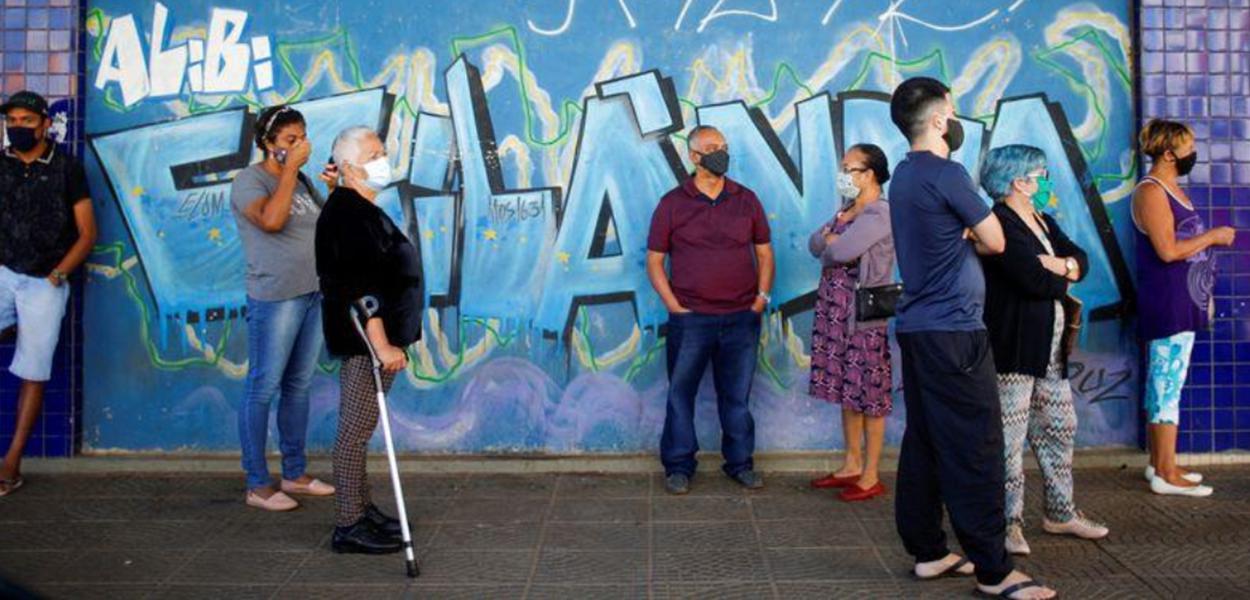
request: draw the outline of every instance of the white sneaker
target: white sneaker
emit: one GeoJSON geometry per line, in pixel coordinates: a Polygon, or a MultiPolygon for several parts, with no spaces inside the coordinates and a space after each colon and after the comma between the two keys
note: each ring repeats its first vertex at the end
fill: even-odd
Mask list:
{"type": "MultiPolygon", "coordinates": [[[[1201,484],[1204,478],[1202,474],[1195,472],[1189,472],[1181,477],[1190,483],[1201,484]]],[[[1144,472],[1146,481],[1149,482],[1154,478],[1156,473],[1154,467],[1150,465],[1147,465],[1144,472]]]]}
{"type": "Polygon", "coordinates": [[[1182,487],[1173,485],[1168,483],[1163,479],[1157,476],[1152,478],[1150,486],[1153,493],[1161,495],[1170,495],[1194,497],[1206,497],[1212,495],[1213,491],[1212,487],[1204,485],[1198,485],[1191,487],[1182,487]]]}
{"type": "Polygon", "coordinates": [[[1010,554],[1024,556],[1031,554],[1031,550],[1023,535],[1022,527],[1017,524],[1008,524],[1005,542],[1005,547],[1010,554]]]}
{"type": "Polygon", "coordinates": [[[1104,524],[1092,521],[1086,517],[1078,510],[1074,518],[1066,522],[1053,522],[1047,519],[1043,518],[1043,530],[1048,533],[1059,535],[1071,535],[1079,538],[1091,540],[1105,538],[1109,533],[1109,529],[1104,524]]]}

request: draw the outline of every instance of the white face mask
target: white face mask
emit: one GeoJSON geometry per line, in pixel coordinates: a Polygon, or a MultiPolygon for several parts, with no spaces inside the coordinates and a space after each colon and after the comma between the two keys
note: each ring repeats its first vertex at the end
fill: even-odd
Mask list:
{"type": "Polygon", "coordinates": [[[854,183],[852,174],[844,172],[838,172],[836,179],[836,185],[838,193],[843,197],[849,199],[855,199],[861,194],[861,188],[854,183]]]}
{"type": "Polygon", "coordinates": [[[391,168],[387,156],[381,156],[361,166],[366,173],[366,178],[364,182],[367,186],[376,191],[380,191],[391,183],[392,175],[391,168]]]}

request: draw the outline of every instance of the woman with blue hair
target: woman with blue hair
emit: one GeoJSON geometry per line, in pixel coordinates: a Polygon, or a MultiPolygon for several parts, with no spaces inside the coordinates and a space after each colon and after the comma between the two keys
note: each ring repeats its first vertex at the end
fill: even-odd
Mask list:
{"type": "Polygon", "coordinates": [[[989,152],[980,170],[981,185],[995,203],[993,210],[1003,227],[1007,247],[1001,255],[981,256],[986,282],[984,315],[996,366],[1004,432],[1007,535],[1006,547],[1012,554],[1025,555],[1031,552],[1023,534],[1023,446],[1027,437],[1041,468],[1045,495],[1044,532],[1087,539],[1099,539],[1110,533],[1107,527],[1088,519],[1074,507],[1072,470],[1073,448],[1077,424],[1068,372],[1069,346],[1063,343],[1067,318],[1063,303],[1073,282],[1080,281],[1087,272],[1087,254],[1067,237],[1052,217],[1042,212],[1053,202],[1045,155],[1039,148],[1023,145],[1008,145],[989,152]]]}

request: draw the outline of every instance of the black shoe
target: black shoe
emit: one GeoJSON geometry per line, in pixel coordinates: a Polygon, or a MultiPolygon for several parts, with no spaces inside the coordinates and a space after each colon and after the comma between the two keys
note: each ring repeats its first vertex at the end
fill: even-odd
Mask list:
{"type": "Polygon", "coordinates": [[[332,550],[337,553],[386,554],[399,552],[402,548],[402,544],[400,540],[376,529],[366,516],[355,524],[347,527],[336,527],[332,539],[332,550]]]}
{"type": "MultiPolygon", "coordinates": [[[[400,520],[383,512],[374,504],[369,504],[364,515],[364,519],[370,523],[376,530],[397,539],[402,539],[402,530],[400,520]]],[[[410,522],[409,527],[410,534],[414,530],[410,522]]]]}
{"type": "Polygon", "coordinates": [[[674,473],[666,476],[665,483],[666,490],[669,494],[676,495],[686,495],[690,490],[690,477],[683,473],[674,473]]]}
{"type": "Polygon", "coordinates": [[[753,490],[764,488],[764,480],[758,473],[753,470],[748,469],[731,476],[734,480],[744,487],[753,490]]]}

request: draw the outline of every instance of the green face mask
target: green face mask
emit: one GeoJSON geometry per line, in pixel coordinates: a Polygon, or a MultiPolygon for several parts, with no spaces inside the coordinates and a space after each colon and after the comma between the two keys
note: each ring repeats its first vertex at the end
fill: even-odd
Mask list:
{"type": "Polygon", "coordinates": [[[1053,189],[1052,182],[1046,177],[1037,177],[1038,188],[1037,192],[1031,197],[1034,208],[1040,212],[1049,206],[1053,189]]]}

